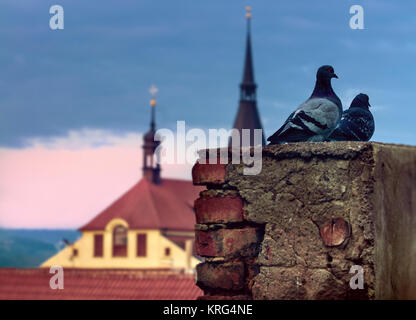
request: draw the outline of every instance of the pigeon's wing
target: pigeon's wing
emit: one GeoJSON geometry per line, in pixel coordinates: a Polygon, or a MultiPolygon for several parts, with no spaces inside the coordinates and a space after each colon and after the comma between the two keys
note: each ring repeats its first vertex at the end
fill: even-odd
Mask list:
{"type": "Polygon", "coordinates": [[[330,135],[325,141],[335,142],[336,141],[349,141],[348,137],[345,134],[338,126],[330,135]]]}
{"type": "Polygon", "coordinates": [[[294,142],[305,141],[314,136],[329,134],[339,121],[340,113],[337,105],[331,101],[324,98],[312,98],[303,103],[296,111],[292,113],[280,129],[270,137],[267,139],[272,143],[294,142]]]}
{"type": "Polygon", "coordinates": [[[344,111],[338,124],[336,127],[328,137],[325,141],[356,141],[357,139],[355,136],[351,135],[351,133],[350,122],[352,118],[350,114],[351,110],[352,109],[349,109],[344,111]]]}
{"type": "Polygon", "coordinates": [[[317,133],[321,133],[323,131],[332,131],[338,123],[341,117],[341,113],[339,107],[332,101],[328,99],[322,98],[315,98],[307,101],[304,105],[300,107],[297,111],[299,115],[305,124],[308,125],[311,130],[317,133]]]}
{"type": "Polygon", "coordinates": [[[372,136],[375,130],[374,119],[370,111],[360,108],[351,108],[344,113],[341,119],[341,123],[343,131],[347,133],[351,140],[360,141],[368,141],[372,136]]]}
{"type": "Polygon", "coordinates": [[[336,126],[336,127],[333,131],[325,141],[333,141],[331,142],[338,141],[350,141],[351,139],[351,137],[344,132],[343,128],[344,127],[340,124],[336,126]]]}

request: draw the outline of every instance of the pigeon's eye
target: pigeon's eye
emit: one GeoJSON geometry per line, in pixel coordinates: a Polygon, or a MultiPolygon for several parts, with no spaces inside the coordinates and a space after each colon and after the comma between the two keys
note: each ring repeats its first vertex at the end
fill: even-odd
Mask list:
{"type": "Polygon", "coordinates": [[[329,67],[328,72],[333,73],[334,73],[334,71],[331,67],[330,69],[329,67]]]}

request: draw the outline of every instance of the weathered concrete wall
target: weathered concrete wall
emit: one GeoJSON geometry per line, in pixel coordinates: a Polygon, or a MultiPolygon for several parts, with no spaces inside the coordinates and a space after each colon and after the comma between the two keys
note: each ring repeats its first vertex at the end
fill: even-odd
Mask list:
{"type": "Polygon", "coordinates": [[[263,147],[262,171],[257,175],[249,176],[243,174],[244,164],[196,164],[193,169],[193,183],[207,185],[207,189],[195,203],[197,219],[196,236],[197,252],[207,260],[197,268],[197,283],[204,290],[206,299],[242,298],[253,299],[373,299],[416,298],[416,148],[412,147],[374,143],[342,142],[338,143],[303,143],[263,147]],[[349,272],[352,265],[360,265],[364,270],[364,289],[351,289],[349,283],[352,276],[349,272]]]}
{"type": "Polygon", "coordinates": [[[377,146],[375,147],[376,157],[376,164],[374,170],[374,197],[375,227],[376,232],[375,237],[376,249],[375,253],[376,269],[376,297],[388,299],[416,299],[416,161],[415,148],[396,146],[377,146]]]}

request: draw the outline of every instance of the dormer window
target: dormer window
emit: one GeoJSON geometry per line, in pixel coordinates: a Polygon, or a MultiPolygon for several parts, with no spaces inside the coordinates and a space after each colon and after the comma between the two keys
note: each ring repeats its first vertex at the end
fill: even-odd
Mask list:
{"type": "Polygon", "coordinates": [[[127,228],[121,225],[117,225],[113,230],[113,256],[116,257],[126,257],[127,255],[127,228]]]}

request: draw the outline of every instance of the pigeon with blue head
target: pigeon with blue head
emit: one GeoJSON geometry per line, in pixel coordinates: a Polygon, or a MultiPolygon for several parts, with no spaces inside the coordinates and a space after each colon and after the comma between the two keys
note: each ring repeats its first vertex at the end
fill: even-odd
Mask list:
{"type": "Polygon", "coordinates": [[[369,141],[375,130],[375,125],[373,115],[369,109],[370,105],[368,95],[361,93],[354,98],[349,109],[345,110],[338,125],[328,138],[327,141],[369,141]]]}
{"type": "Polygon", "coordinates": [[[333,90],[331,83],[331,78],[338,78],[334,71],[333,66],[325,65],[319,68],[317,72],[315,87],[310,98],[298,107],[288,118],[280,129],[267,139],[272,144],[278,144],[294,142],[320,142],[324,141],[334,129],[340,120],[342,113],[342,104],[340,100],[333,90]]]}

